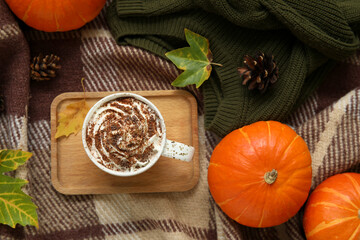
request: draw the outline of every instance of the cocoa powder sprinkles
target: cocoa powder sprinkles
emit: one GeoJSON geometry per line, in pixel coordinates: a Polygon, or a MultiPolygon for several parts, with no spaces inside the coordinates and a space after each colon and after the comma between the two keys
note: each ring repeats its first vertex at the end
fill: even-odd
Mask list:
{"type": "Polygon", "coordinates": [[[160,119],[154,110],[149,107],[146,103],[131,97],[123,97],[107,102],[97,109],[90,120],[86,130],[86,143],[92,155],[96,158],[99,163],[112,170],[119,171],[134,171],[147,165],[155,156],[160,151],[163,134],[160,119]]]}

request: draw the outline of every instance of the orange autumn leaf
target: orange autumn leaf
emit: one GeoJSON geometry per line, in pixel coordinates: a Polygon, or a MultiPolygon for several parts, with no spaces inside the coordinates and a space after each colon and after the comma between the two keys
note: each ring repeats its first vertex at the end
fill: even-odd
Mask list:
{"type": "Polygon", "coordinates": [[[84,120],[89,110],[89,107],[84,98],[83,100],[67,105],[65,109],[63,111],[59,112],[57,131],[54,138],[58,138],[62,136],[66,136],[66,137],[73,133],[77,134],[82,127],[83,123],[84,120]]]}

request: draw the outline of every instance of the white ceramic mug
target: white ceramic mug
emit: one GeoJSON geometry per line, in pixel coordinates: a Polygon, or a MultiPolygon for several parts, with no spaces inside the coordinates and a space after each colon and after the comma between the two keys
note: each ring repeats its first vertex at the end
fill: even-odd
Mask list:
{"type": "Polygon", "coordinates": [[[86,116],[83,124],[82,133],[82,138],[84,149],[88,156],[94,164],[102,170],[110,174],[117,176],[121,176],[125,177],[129,176],[133,176],[144,172],[151,168],[158,160],[162,156],[166,157],[180,160],[188,162],[192,160],[195,151],[194,147],[190,146],[174,141],[166,139],[166,129],[164,120],[160,112],[153,103],[152,103],[147,99],[137,94],[126,92],[120,93],[115,93],[105,97],[99,100],[89,111],[86,116]],[[151,161],[145,166],[140,168],[135,171],[117,171],[110,169],[99,163],[97,159],[92,155],[86,141],[86,132],[88,124],[96,110],[106,103],[119,98],[123,98],[126,97],[131,97],[140,101],[144,103],[152,109],[154,110],[160,121],[162,132],[162,137],[160,151],[158,151],[151,161]]]}

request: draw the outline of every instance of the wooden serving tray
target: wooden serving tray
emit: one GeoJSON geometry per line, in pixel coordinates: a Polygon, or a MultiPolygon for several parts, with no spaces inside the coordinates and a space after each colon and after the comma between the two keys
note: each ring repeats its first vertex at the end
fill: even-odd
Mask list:
{"type": "MultiPolygon", "coordinates": [[[[145,97],[155,104],[160,111],[165,121],[167,132],[167,139],[184,143],[195,147],[195,153],[192,161],[188,162],[162,157],[158,161],[152,168],[141,174],[130,177],[120,177],[111,175],[101,170],[90,160],[86,154],[82,144],[81,131],[76,135],[73,134],[68,137],[63,137],[55,139],[58,113],[65,108],[67,104],[81,100],[85,95],[81,92],[63,93],[55,98],[51,105],[51,175],[52,183],[56,190],[64,194],[100,194],[123,193],[158,192],[172,192],[189,190],[197,184],[199,177],[198,121],[197,108],[197,104],[195,98],[188,92],[181,90],[163,90],[161,91],[135,91],[133,92],[145,97]]],[[[115,92],[86,92],[86,99],[90,107],[91,107],[100,99],[115,92]]]]}

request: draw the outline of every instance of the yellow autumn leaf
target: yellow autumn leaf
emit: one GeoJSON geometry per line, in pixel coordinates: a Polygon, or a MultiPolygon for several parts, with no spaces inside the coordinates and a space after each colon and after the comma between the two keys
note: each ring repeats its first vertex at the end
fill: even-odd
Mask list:
{"type": "Polygon", "coordinates": [[[83,123],[84,120],[89,110],[89,107],[85,100],[83,100],[78,102],[72,103],[66,106],[66,107],[63,111],[59,112],[57,131],[54,138],[58,138],[62,136],[68,136],[72,133],[77,134],[82,127],[83,123]]]}

